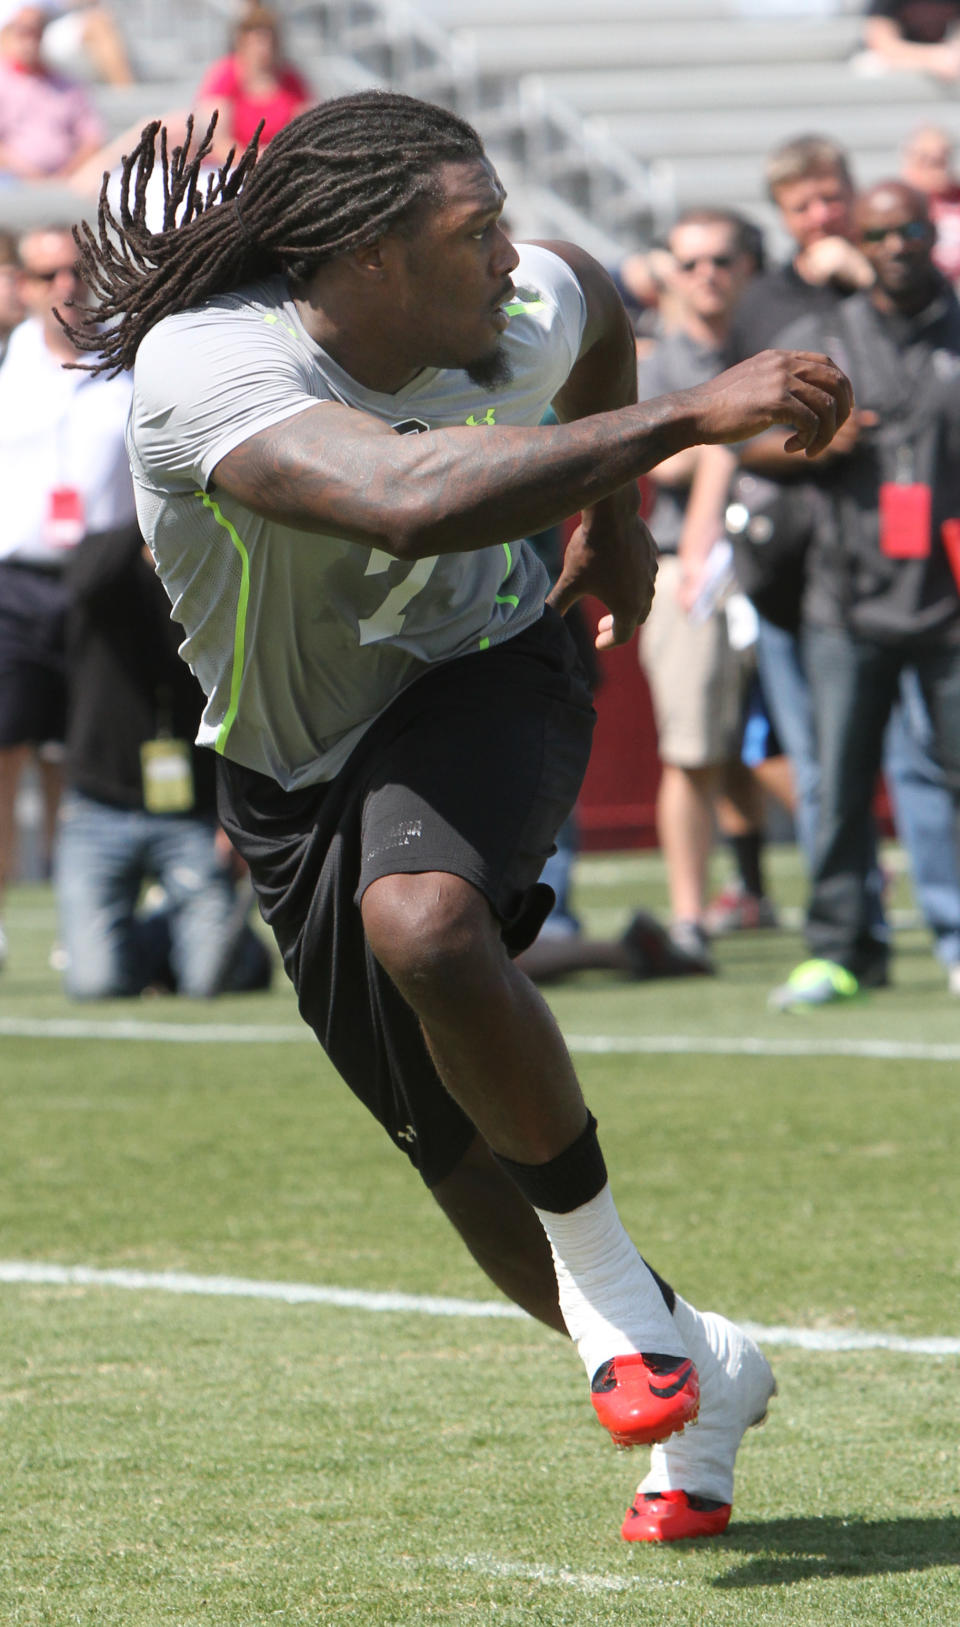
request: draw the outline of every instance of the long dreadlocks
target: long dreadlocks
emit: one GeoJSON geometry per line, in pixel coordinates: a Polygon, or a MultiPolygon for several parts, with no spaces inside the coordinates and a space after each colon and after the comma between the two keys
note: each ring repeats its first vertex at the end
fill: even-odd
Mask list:
{"type": "Polygon", "coordinates": [[[193,121],[188,119],[185,142],[169,151],[166,130],[156,121],[145,126],[138,145],[122,164],[118,221],[107,199],[108,177],[104,177],[95,232],[86,222],[76,233],[83,275],[91,291],[91,305],[67,327],[79,349],[99,353],[91,371],[114,374],[132,366],[141,339],[161,318],[262,276],[283,271],[295,281],[307,279],[322,262],[365,245],[403,222],[419,201],[431,195],[435,171],[442,162],[483,156],[480,138],[468,124],[445,109],[400,94],[374,91],[333,99],[302,114],[281,130],[261,156],[258,152],[259,131],[235,164],[235,150],[203,186],[201,172],[211,149],[215,120],[193,149],[193,121]],[[155,165],[158,133],[163,191],[162,227],[154,232],[147,225],[148,187],[155,165]]]}

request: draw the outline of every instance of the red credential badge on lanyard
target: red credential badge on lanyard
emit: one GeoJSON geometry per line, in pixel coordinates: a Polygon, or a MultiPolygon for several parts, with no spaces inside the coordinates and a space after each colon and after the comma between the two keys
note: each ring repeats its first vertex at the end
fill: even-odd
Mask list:
{"type": "Polygon", "coordinates": [[[879,536],[881,552],[890,559],[927,559],[931,552],[931,528],[932,510],[931,487],[918,483],[900,484],[892,482],[883,482],[879,492],[879,536]]]}
{"type": "Polygon", "coordinates": [[[85,533],[85,510],[83,494],[75,488],[64,486],[52,489],[48,495],[45,529],[45,540],[49,546],[65,548],[72,547],[81,541],[85,533]]]}
{"type": "Polygon", "coordinates": [[[958,592],[960,594],[960,518],[949,518],[944,521],[941,527],[941,535],[945,551],[958,592]]]}

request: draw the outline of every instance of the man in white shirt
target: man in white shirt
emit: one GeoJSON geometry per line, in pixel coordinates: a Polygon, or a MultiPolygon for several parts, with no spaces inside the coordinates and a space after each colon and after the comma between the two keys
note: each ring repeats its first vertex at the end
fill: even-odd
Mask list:
{"type": "MultiPolygon", "coordinates": [[[[108,380],[69,367],[80,355],[55,315],[84,299],[72,232],[60,225],[27,231],[20,243],[20,290],[27,317],[12,333],[0,372],[0,489],[3,493],[3,523],[0,529],[0,909],[14,863],[16,795],[25,763],[33,750],[63,740],[65,702],[63,627],[65,599],[61,577],[65,553],[89,531],[108,529],[134,520],[134,496],[123,438],[131,390],[126,376],[108,380]]],[[[51,843],[59,794],[59,763],[41,754],[47,840],[51,843]]],[[[0,924],[0,965],[7,954],[0,924]]]]}

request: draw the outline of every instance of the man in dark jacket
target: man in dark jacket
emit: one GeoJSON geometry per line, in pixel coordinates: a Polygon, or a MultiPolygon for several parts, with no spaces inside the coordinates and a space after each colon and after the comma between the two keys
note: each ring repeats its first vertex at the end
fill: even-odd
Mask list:
{"type": "Polygon", "coordinates": [[[177,652],[182,636],[138,528],[134,524],[85,538],[70,554],[64,571],[68,592],[68,702],[66,780],[56,866],[66,991],[76,999],[136,995],[156,985],[197,997],[267,986],[271,969],[270,954],[245,922],[244,893],[234,892],[234,855],[216,819],[214,753],[193,745],[203,705],[201,688],[177,652]],[[163,890],[160,908],[143,909],[140,895],[150,882],[163,890]]]}
{"type": "MultiPolygon", "coordinates": [[[[876,274],[872,290],[853,296],[834,314],[809,319],[789,330],[793,342],[819,341],[849,368],[859,408],[833,448],[814,465],[821,496],[803,606],[803,635],[814,704],[821,775],[821,806],[806,935],[813,955],[772,998],[780,1008],[818,1003],[855,993],[859,984],[886,982],[888,946],[872,929],[864,816],[880,765],[883,733],[904,669],[914,669],[932,721],[934,744],[956,807],[960,802],[960,305],[932,259],[935,235],[924,195],[897,181],[871,187],[858,204],[859,241],[876,274]]],[[[950,990],[960,995],[960,969],[950,968],[950,990]]]]}

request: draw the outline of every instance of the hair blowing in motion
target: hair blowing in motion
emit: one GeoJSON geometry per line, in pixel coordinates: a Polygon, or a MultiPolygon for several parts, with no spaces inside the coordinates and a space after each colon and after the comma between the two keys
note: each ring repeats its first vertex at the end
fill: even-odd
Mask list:
{"type": "Polygon", "coordinates": [[[115,373],[132,366],[141,339],[162,318],[262,276],[283,271],[295,282],[307,279],[322,262],[368,243],[404,222],[420,201],[433,195],[435,170],[442,162],[481,156],[483,147],[474,129],[450,111],[400,94],[374,91],[333,99],[301,114],[282,130],[260,155],[257,135],[235,163],[235,153],[204,182],[203,169],[211,149],[215,119],[194,148],[192,118],[183,145],[168,149],[167,132],[157,120],[145,126],[136,149],[122,161],[118,220],[107,199],[107,177],[101,189],[96,231],[86,222],[76,231],[84,277],[93,294],[90,306],[66,326],[80,349],[98,353],[92,371],[115,373]],[[161,230],[148,227],[148,185],[156,165],[158,138],[164,202],[161,230]]]}

